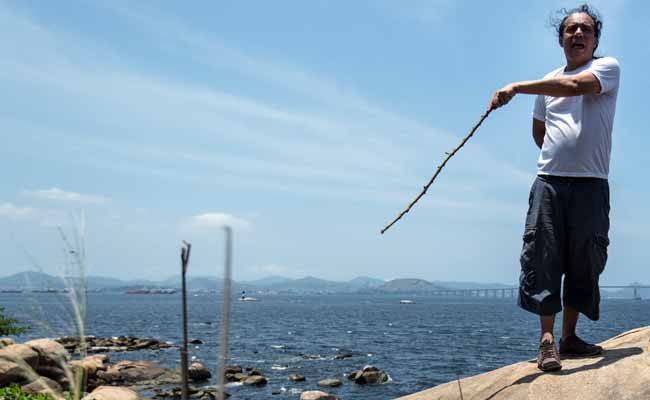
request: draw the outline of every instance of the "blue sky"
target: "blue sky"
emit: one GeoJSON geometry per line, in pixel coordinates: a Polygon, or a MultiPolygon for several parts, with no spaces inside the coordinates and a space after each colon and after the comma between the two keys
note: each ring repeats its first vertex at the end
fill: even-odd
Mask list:
{"type": "MultiPolygon", "coordinates": [[[[548,1],[473,2],[440,0],[436,1],[192,2],[90,2],[0,1],[0,119],[2,184],[0,188],[0,246],[3,276],[37,264],[46,272],[60,272],[63,258],[56,226],[69,230],[78,211],[86,215],[89,273],[124,278],[158,278],[177,273],[181,239],[194,243],[190,273],[215,275],[222,268],[223,222],[235,228],[235,278],[242,280],[277,274],[296,278],[310,275],[340,281],[364,274],[380,278],[414,277],[432,280],[517,281],[524,218],[538,153],[530,135],[532,97],[518,96],[507,106],[490,115],[465,148],[452,159],[430,191],[403,220],[381,237],[378,230],[407,204],[429,178],[447,150],[452,149],[478,119],[494,90],[512,81],[534,79],[564,64],[563,54],[547,21],[552,11],[575,3],[548,1]]],[[[648,227],[647,147],[644,94],[650,89],[646,71],[650,50],[643,43],[650,14],[650,6],[640,1],[593,2],[604,16],[604,29],[598,53],[619,58],[622,74],[614,133],[610,183],[612,194],[610,261],[601,281],[612,284],[650,280],[645,247],[650,239],[648,227]]]]}

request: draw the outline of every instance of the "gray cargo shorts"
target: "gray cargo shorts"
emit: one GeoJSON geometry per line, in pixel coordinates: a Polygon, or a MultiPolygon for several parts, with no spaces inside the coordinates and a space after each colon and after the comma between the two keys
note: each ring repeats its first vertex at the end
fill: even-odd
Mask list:
{"type": "Polygon", "coordinates": [[[533,183],[529,198],[529,208],[526,219],[521,257],[521,269],[518,305],[528,311],[541,315],[552,315],[562,310],[562,304],[577,310],[592,320],[599,320],[599,276],[604,270],[607,259],[609,220],[609,187],[607,179],[562,177],[539,175],[533,183]],[[562,276],[565,283],[562,288],[562,276]]]}

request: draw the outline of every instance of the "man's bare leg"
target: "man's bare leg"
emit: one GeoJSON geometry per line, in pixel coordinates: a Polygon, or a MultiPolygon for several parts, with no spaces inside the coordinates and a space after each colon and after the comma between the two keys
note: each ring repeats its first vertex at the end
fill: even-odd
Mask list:
{"type": "Polygon", "coordinates": [[[540,317],[541,329],[541,333],[540,342],[547,340],[554,343],[553,336],[553,331],[555,319],[555,314],[551,315],[541,315],[540,317]]]}
{"type": "Polygon", "coordinates": [[[571,307],[565,306],[563,313],[562,338],[563,340],[571,336],[575,335],[576,327],[579,316],[579,312],[571,307]]]}
{"type": "Polygon", "coordinates": [[[553,330],[555,318],[555,314],[552,315],[540,316],[541,332],[540,342],[537,359],[537,365],[539,369],[545,372],[548,371],[555,371],[561,369],[561,362],[553,337],[553,330]]]}

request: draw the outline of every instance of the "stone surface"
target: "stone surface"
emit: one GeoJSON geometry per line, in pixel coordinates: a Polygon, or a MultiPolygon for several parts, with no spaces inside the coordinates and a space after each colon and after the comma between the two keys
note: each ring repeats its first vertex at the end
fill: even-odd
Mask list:
{"type": "Polygon", "coordinates": [[[210,379],[212,375],[210,371],[201,363],[192,363],[188,369],[188,376],[190,380],[197,381],[202,381],[210,379]]]}
{"type": "Polygon", "coordinates": [[[348,374],[348,379],[358,384],[382,384],[388,381],[389,377],[387,373],[381,370],[376,367],[371,365],[367,365],[358,371],[354,371],[348,374]]]}
{"type": "Polygon", "coordinates": [[[57,394],[61,393],[63,389],[57,382],[45,377],[40,377],[34,381],[24,385],[21,388],[25,393],[30,394],[57,394]]]}
{"type": "MultiPolygon", "coordinates": [[[[584,400],[623,400],[650,399],[650,327],[644,327],[623,333],[602,343],[604,350],[600,356],[584,358],[567,358],[562,360],[563,369],[552,373],[544,373],[537,369],[534,360],[521,362],[482,374],[459,380],[464,399],[519,400],[544,400],[561,399],[584,400]]],[[[427,390],[400,398],[400,400],[427,400],[460,398],[459,385],[458,381],[452,381],[427,390]]]]}
{"type": "Polygon", "coordinates": [[[37,339],[23,343],[33,349],[38,355],[38,365],[35,371],[39,375],[47,377],[57,382],[64,387],[69,384],[65,369],[66,369],[68,360],[68,353],[62,345],[55,341],[47,339],[37,339]]]}
{"type": "Polygon", "coordinates": [[[342,384],[341,380],[337,379],[323,379],[318,382],[318,385],[322,387],[337,387],[342,385],[342,384]]]}
{"type": "Polygon", "coordinates": [[[249,377],[243,381],[243,384],[249,386],[261,386],[266,385],[268,381],[267,381],[266,377],[259,375],[255,375],[249,377]]]}
{"type": "Polygon", "coordinates": [[[16,362],[20,360],[24,362],[30,367],[34,369],[38,367],[39,358],[39,354],[29,346],[22,344],[15,344],[0,348],[0,359],[9,360],[16,362]]]}
{"type": "Polygon", "coordinates": [[[300,400],[339,400],[339,398],[333,395],[331,395],[325,392],[319,391],[303,391],[300,396],[300,400]]]}
{"type": "MultiPolygon", "coordinates": [[[[85,342],[87,353],[119,352],[135,351],[144,349],[151,350],[157,350],[172,347],[168,343],[152,338],[140,338],[129,336],[122,336],[110,338],[99,338],[92,336],[85,336],[85,342]]],[[[63,337],[55,340],[59,343],[63,345],[68,352],[73,353],[78,353],[81,345],[80,337],[63,337]]]]}
{"type": "Polygon", "coordinates": [[[306,379],[303,375],[299,374],[290,374],[288,377],[289,380],[294,382],[305,381],[306,379]]]}
{"type": "Polygon", "coordinates": [[[140,398],[136,392],[130,389],[122,387],[100,386],[82,399],[83,400],[139,400],[140,398]]]}
{"type": "Polygon", "coordinates": [[[6,337],[1,337],[0,340],[0,348],[11,345],[15,344],[15,342],[12,338],[6,337]]]}
{"type": "Polygon", "coordinates": [[[146,361],[131,361],[125,360],[112,365],[106,369],[106,371],[97,371],[97,377],[107,383],[116,384],[128,384],[152,380],[157,378],[169,371],[155,363],[146,361]]]}
{"type": "Polygon", "coordinates": [[[52,366],[61,367],[67,363],[68,355],[67,351],[62,345],[55,341],[47,339],[37,339],[23,343],[38,353],[39,357],[39,366],[52,366]]]}

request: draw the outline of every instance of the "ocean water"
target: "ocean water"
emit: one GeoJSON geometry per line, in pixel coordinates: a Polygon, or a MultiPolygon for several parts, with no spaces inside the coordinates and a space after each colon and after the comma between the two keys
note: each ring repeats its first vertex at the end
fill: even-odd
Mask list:
{"type": "MultiPolygon", "coordinates": [[[[339,378],[344,382],[341,387],[323,389],[347,400],[390,399],[425,389],[457,378],[478,374],[509,364],[535,357],[538,334],[538,319],[518,308],[514,298],[478,298],[378,295],[338,295],[257,296],[258,302],[232,302],[229,356],[229,363],[260,369],[270,381],[262,388],[236,386],[227,388],[233,399],[298,398],[301,390],[318,389],[317,381],[327,378],[339,378]],[[391,382],[376,386],[359,386],[347,380],[344,374],[369,364],[376,366],[390,374],[391,382]],[[292,372],[306,376],[306,382],[290,382],[287,378],[292,372]],[[416,304],[406,305],[398,304],[401,298],[414,299],[416,304]],[[351,353],[351,358],[335,359],[336,354],[351,353]]],[[[178,344],[182,340],[180,295],[137,295],[88,293],[87,334],[103,337],[126,335],[156,338],[178,344]]],[[[35,337],[54,337],[76,334],[71,324],[67,296],[60,294],[4,294],[0,295],[0,303],[8,314],[33,326],[32,332],[20,337],[20,341],[35,337]]],[[[588,340],[601,341],[627,330],[650,324],[650,300],[605,299],[601,304],[601,321],[595,322],[582,318],[577,332],[588,340]]],[[[190,356],[208,367],[216,376],[221,299],[214,295],[189,295],[189,339],[201,339],[205,344],[190,347],[190,356]]],[[[178,367],[180,358],[177,347],[166,350],[108,354],[111,360],[152,360],[170,368],[178,367]]]]}

